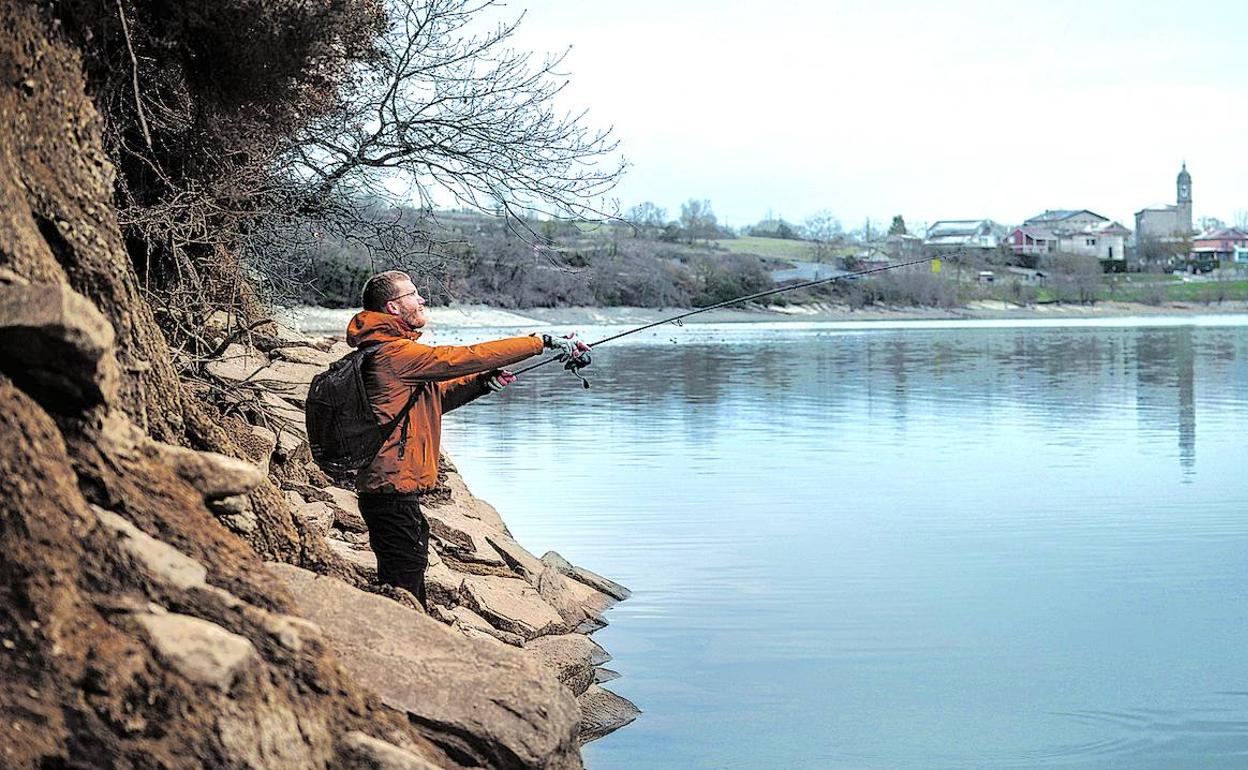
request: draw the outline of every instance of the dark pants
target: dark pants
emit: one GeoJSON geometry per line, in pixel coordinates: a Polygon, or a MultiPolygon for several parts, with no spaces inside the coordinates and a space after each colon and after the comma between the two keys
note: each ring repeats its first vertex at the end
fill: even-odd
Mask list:
{"type": "Polygon", "coordinates": [[[411,592],[427,610],[427,605],[424,576],[428,565],[429,526],[421,510],[416,494],[373,494],[361,493],[358,497],[360,511],[368,527],[370,544],[377,558],[379,582],[403,588],[411,592]]]}

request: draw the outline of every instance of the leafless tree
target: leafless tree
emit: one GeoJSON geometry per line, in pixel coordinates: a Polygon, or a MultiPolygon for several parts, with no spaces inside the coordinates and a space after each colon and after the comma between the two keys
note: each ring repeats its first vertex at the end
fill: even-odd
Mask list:
{"type": "Polygon", "coordinates": [[[652,202],[647,201],[630,208],[624,218],[635,228],[634,235],[641,236],[651,236],[658,232],[666,224],[667,218],[666,210],[652,202]]]}
{"type": "Polygon", "coordinates": [[[681,205],[681,212],[679,221],[685,240],[691,244],[700,239],[709,240],[716,235],[718,222],[708,199],[690,199],[681,205]]]}
{"type": "Polygon", "coordinates": [[[69,0],[63,4],[66,33],[81,43],[94,98],[104,117],[109,153],[116,167],[119,216],[145,296],[155,307],[166,331],[192,331],[215,309],[256,312],[254,286],[271,296],[294,295],[318,246],[332,239],[362,245],[376,266],[420,265],[437,274],[455,230],[429,226],[435,202],[503,215],[516,228],[538,239],[522,220],[539,209],[555,216],[605,219],[612,213],[604,199],[624,168],[609,130],[591,131],[584,113],[562,113],[557,102],[567,79],[558,71],[564,56],[536,57],[509,46],[522,16],[490,26],[499,9],[494,0],[341,0],[331,3],[229,0],[187,5],[120,0],[115,5],[69,0]]]}
{"type": "Polygon", "coordinates": [[[842,223],[827,209],[822,209],[806,219],[803,226],[805,235],[816,243],[815,253],[817,260],[822,261],[827,259],[833,255],[833,243],[843,236],[842,223]]]}
{"type": "MultiPolygon", "coordinates": [[[[477,33],[472,32],[498,3],[493,0],[389,0],[389,21],[377,44],[376,55],[358,67],[342,88],[339,108],[313,120],[294,137],[280,158],[288,180],[302,193],[307,210],[314,212],[333,201],[401,200],[418,201],[427,211],[450,202],[481,211],[499,212],[535,237],[523,223],[538,213],[574,219],[604,220],[614,215],[605,199],[624,169],[623,160],[610,158],[618,148],[609,131],[588,128],[586,113],[562,113],[555,102],[568,82],[560,70],[567,52],[536,60],[532,54],[507,47],[524,15],[477,33]]],[[[346,212],[330,206],[327,221],[346,212]]]]}
{"type": "Polygon", "coordinates": [[[1054,254],[1049,262],[1051,269],[1049,285],[1056,299],[1063,302],[1077,302],[1081,304],[1092,304],[1098,299],[1103,283],[1103,270],[1099,261],[1095,256],[1064,253],[1054,254]]]}

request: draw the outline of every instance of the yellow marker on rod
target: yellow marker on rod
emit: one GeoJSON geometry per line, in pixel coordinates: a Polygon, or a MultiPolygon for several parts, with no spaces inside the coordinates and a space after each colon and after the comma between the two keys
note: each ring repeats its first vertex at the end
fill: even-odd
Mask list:
{"type": "Polygon", "coordinates": [[[940,259],[933,259],[931,262],[931,273],[940,273],[941,271],[942,263],[940,259]]]}

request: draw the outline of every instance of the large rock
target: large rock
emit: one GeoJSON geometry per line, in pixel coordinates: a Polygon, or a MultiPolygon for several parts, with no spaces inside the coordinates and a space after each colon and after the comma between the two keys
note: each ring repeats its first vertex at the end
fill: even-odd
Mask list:
{"type": "Polygon", "coordinates": [[[464,575],[450,569],[435,553],[430,552],[430,563],[425,575],[426,593],[430,602],[440,604],[447,607],[456,607],[462,602],[462,588],[464,575]]]}
{"type": "Polygon", "coordinates": [[[522,647],[526,644],[524,638],[516,634],[495,628],[486,620],[478,614],[464,606],[457,606],[445,611],[452,626],[471,636],[471,632],[476,631],[515,647],[522,647]]]}
{"type": "Polygon", "coordinates": [[[335,526],[343,531],[354,532],[367,532],[367,526],[359,510],[357,493],[335,486],[330,486],[324,490],[332,499],[331,506],[334,510],[335,516],[335,526]]]}
{"type": "Polygon", "coordinates": [[[546,565],[511,538],[498,532],[493,532],[486,535],[486,541],[504,560],[509,568],[519,576],[536,587],[538,576],[548,567],[546,565]]]}
{"type": "Polygon", "coordinates": [[[266,478],[257,466],[247,461],[212,452],[202,452],[153,441],[148,446],[149,450],[162,462],[193,487],[208,501],[217,500],[247,493],[261,483],[266,478]]]}
{"type": "Polygon", "coordinates": [[[309,345],[293,345],[277,348],[272,351],[273,357],[287,362],[314,366],[324,369],[339,358],[309,345]]]}
{"type": "Polygon", "coordinates": [[[279,360],[272,363],[255,374],[253,381],[274,389],[288,396],[301,400],[306,399],[309,385],[314,377],[325,370],[325,366],[305,364],[279,360]]]}
{"type": "Polygon", "coordinates": [[[227,382],[243,382],[253,380],[258,372],[268,365],[268,359],[264,354],[252,347],[237,343],[230,343],[218,357],[206,363],[204,367],[207,372],[227,382]]]}
{"type": "Polygon", "coordinates": [[[542,561],[558,570],[563,574],[611,597],[620,601],[627,599],[631,594],[628,589],[617,583],[581,567],[574,566],[556,552],[549,551],[542,556],[542,561]]]}
{"type": "Polygon", "coordinates": [[[290,565],[273,563],[268,568],[290,591],[300,612],[323,629],[326,641],[338,652],[343,666],[357,681],[376,692],[387,705],[406,712],[413,725],[464,765],[505,768],[547,768],[557,770],[582,767],[577,748],[578,706],[564,688],[534,660],[505,645],[470,640],[429,617],[384,598],[366,593],[340,582],[290,565]]]}
{"type": "Polygon", "coordinates": [[[553,672],[562,684],[569,688],[574,695],[582,695],[595,680],[595,667],[611,658],[603,648],[586,636],[578,634],[543,636],[525,644],[525,651],[553,672]]]}
{"type": "Polygon", "coordinates": [[[606,624],[601,617],[601,612],[612,604],[613,599],[579,582],[566,577],[553,568],[547,565],[532,583],[542,598],[560,614],[572,629],[587,624],[596,630],[606,624]]]}
{"type": "Polygon", "coordinates": [[[347,763],[346,766],[358,770],[439,770],[438,766],[393,744],[368,736],[361,732],[355,731],[344,736],[340,743],[340,751],[347,763]]]}
{"type": "Polygon", "coordinates": [[[496,531],[480,520],[467,516],[460,507],[453,505],[426,507],[422,510],[429,523],[431,536],[440,546],[440,552],[458,562],[506,571],[507,563],[488,542],[489,535],[497,535],[496,531]]]}
{"type": "Polygon", "coordinates": [[[147,575],[167,588],[182,591],[205,587],[207,571],[202,565],[171,546],[144,533],[133,524],[119,515],[93,505],[92,508],[101,524],[115,534],[121,546],[141,567],[147,575]]]}
{"type": "Polygon", "coordinates": [[[501,516],[493,506],[472,494],[464,482],[461,475],[453,469],[449,458],[442,456],[440,460],[440,467],[447,472],[446,487],[450,495],[450,501],[438,506],[438,508],[447,507],[468,518],[479,521],[487,530],[500,533],[510,538],[511,534],[501,516]]]}
{"type": "Polygon", "coordinates": [[[294,517],[305,524],[310,530],[318,533],[323,536],[328,535],[334,522],[334,512],[330,505],[324,502],[316,501],[302,504],[293,510],[294,517]]]}
{"type": "Polygon", "coordinates": [[[580,739],[583,744],[606,735],[634,721],[641,713],[640,709],[626,699],[595,684],[591,684],[577,700],[581,710],[580,739]]]}
{"type": "Polygon", "coordinates": [[[333,552],[356,567],[364,577],[372,582],[377,582],[377,562],[375,554],[369,549],[355,547],[351,544],[334,538],[325,538],[325,542],[333,552]]]}
{"type": "Polygon", "coordinates": [[[504,560],[510,569],[537,589],[540,596],[558,612],[573,629],[586,621],[598,628],[602,625],[600,614],[614,603],[614,599],[581,582],[565,577],[563,573],[534,556],[508,536],[500,533],[486,535],[486,541],[504,560]]]}
{"type": "Polygon", "coordinates": [[[135,614],[134,618],[144,631],[146,637],[159,657],[189,680],[227,692],[234,681],[244,671],[259,660],[251,641],[208,621],[188,615],[161,612],[135,614]]]}
{"type": "Polygon", "coordinates": [[[464,577],[460,591],[462,603],[486,619],[495,627],[521,636],[528,640],[545,635],[560,633],[568,630],[568,626],[558,612],[543,600],[534,588],[523,580],[495,576],[469,575],[464,577]]]}
{"type": "Polygon", "coordinates": [[[78,410],[112,402],[118,393],[119,373],[113,351],[115,339],[113,327],[99,310],[87,299],[63,284],[0,285],[0,369],[44,407],[62,411],[78,410]]]}

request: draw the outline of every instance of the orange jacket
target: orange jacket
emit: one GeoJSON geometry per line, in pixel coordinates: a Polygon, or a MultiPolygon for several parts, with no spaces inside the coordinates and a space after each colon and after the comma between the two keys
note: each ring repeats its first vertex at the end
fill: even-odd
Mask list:
{"type": "Polygon", "coordinates": [[[544,349],[540,336],[511,338],[469,346],[430,346],[417,342],[420,332],[410,329],[394,315],[362,310],[348,324],[347,341],[353,348],[386,342],[364,369],[364,385],[375,415],[383,426],[395,418],[416,388],[418,395],[408,415],[407,443],[402,454],[399,447],[404,433],[402,423],[394,429],[371,464],[360,471],[356,479],[357,490],[367,493],[408,493],[428,490],[436,485],[442,414],[487,393],[488,373],[538,354],[544,349]]]}

